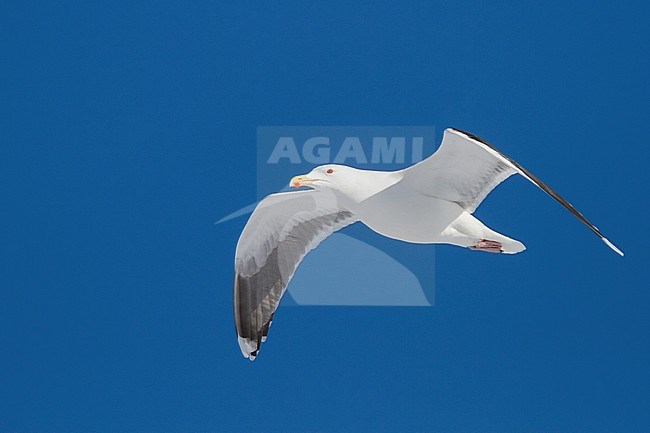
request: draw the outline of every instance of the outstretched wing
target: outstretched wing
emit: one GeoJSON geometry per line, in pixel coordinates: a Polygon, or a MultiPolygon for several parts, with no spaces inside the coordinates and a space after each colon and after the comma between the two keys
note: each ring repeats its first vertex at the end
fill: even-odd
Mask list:
{"type": "Polygon", "coordinates": [[[423,193],[435,197],[458,203],[471,214],[496,186],[513,174],[519,174],[537,186],[557,201],[575,216],[611,248],[622,256],[622,252],[614,245],[592,224],[568,202],[518,163],[478,136],[456,129],[450,128],[445,130],[441,146],[433,155],[404,171],[404,180],[423,193]]]}
{"type": "Polygon", "coordinates": [[[429,195],[458,203],[470,213],[474,211],[491,191],[500,183],[519,171],[504,156],[482,141],[477,140],[468,134],[452,128],[445,130],[442,142],[438,150],[434,154],[417,164],[405,170],[405,180],[412,182],[414,187],[429,195]]]}
{"type": "Polygon", "coordinates": [[[270,195],[260,202],[247,223],[238,242],[235,257],[235,274],[233,296],[233,305],[235,326],[241,351],[244,357],[254,360],[258,353],[261,343],[265,341],[274,313],[287,286],[302,258],[330,234],[356,221],[355,217],[350,211],[340,208],[335,196],[331,193],[312,190],[270,195]]]}

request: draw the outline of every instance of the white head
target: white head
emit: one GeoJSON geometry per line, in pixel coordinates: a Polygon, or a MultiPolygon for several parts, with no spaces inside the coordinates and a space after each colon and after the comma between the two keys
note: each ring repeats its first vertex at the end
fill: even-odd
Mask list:
{"type": "Polygon", "coordinates": [[[295,188],[303,186],[307,186],[316,189],[330,189],[345,192],[354,187],[359,179],[357,174],[363,171],[351,167],[334,164],[328,164],[314,168],[309,174],[294,176],[290,182],[290,186],[295,188]]]}
{"type": "Polygon", "coordinates": [[[334,164],[328,164],[314,168],[310,173],[293,177],[290,182],[290,187],[296,187],[307,186],[315,189],[326,190],[332,190],[341,194],[354,201],[359,202],[391,186],[403,177],[399,172],[362,170],[347,166],[334,164]]]}

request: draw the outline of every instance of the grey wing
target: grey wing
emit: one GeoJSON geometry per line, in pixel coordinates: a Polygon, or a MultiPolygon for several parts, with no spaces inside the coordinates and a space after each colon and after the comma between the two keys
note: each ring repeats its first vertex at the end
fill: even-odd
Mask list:
{"type": "Polygon", "coordinates": [[[233,305],[235,325],[241,352],[246,357],[253,361],[259,352],[261,343],[265,341],[276,309],[296,269],[303,257],[329,235],[337,230],[356,221],[354,215],[348,210],[340,209],[332,196],[316,191],[300,191],[269,196],[260,203],[248,222],[238,242],[235,263],[235,275],[233,293],[233,305]]]}
{"type": "Polygon", "coordinates": [[[475,141],[466,133],[452,128],[445,130],[441,146],[433,155],[419,163],[405,170],[405,178],[426,194],[450,201],[456,202],[469,212],[472,213],[495,187],[510,176],[519,172],[517,168],[499,153],[491,152],[480,142],[475,141]]]}
{"type": "Polygon", "coordinates": [[[404,171],[404,179],[425,194],[458,203],[471,214],[496,186],[513,174],[520,174],[552,197],[575,216],[613,250],[622,256],[622,252],[613,244],[573,206],[553,190],[518,163],[478,136],[456,129],[450,128],[445,131],[441,146],[433,155],[404,171]]]}

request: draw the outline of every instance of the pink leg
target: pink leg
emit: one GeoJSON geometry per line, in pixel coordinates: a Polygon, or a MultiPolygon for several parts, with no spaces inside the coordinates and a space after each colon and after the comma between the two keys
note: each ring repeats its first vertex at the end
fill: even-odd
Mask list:
{"type": "Polygon", "coordinates": [[[494,253],[499,253],[503,252],[501,243],[496,241],[487,240],[483,239],[473,246],[468,246],[472,250],[476,250],[494,253]]]}

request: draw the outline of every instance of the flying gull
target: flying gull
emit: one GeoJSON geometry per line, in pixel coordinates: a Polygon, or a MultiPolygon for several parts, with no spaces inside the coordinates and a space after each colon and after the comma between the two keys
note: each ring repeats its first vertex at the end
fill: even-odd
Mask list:
{"type": "Polygon", "coordinates": [[[536,185],[565,207],[620,256],[624,254],[569,203],[519,164],[479,137],[457,129],[446,129],[440,148],[428,158],[403,170],[393,171],[373,171],[332,164],[317,167],[308,174],[293,177],[290,183],[292,187],[308,186],[312,189],[272,194],[263,199],[254,210],[240,237],[236,248],[233,302],[235,324],[239,345],[244,357],[254,360],[267,336],[276,309],[301,259],[333,232],[359,221],[383,236],[417,244],[450,244],[484,252],[512,254],[525,250],[522,243],[490,229],[472,215],[492,189],[513,174],[519,174],[536,185]]]}

